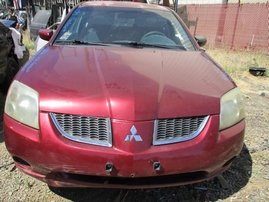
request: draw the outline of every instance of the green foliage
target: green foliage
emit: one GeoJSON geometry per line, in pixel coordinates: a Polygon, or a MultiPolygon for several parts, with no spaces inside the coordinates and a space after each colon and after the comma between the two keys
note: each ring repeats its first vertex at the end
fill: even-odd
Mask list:
{"type": "Polygon", "coordinates": [[[34,43],[29,43],[24,45],[26,46],[29,50],[34,50],[34,43]]]}
{"type": "Polygon", "coordinates": [[[259,67],[259,65],[256,58],[253,58],[253,63],[250,65],[253,67],[259,67]]]}
{"type": "Polygon", "coordinates": [[[30,50],[34,50],[34,41],[30,39],[30,37],[28,33],[24,33],[23,36],[23,44],[30,50]]]}
{"type": "Polygon", "coordinates": [[[27,178],[24,185],[25,187],[30,189],[32,186],[29,182],[27,178]]]}
{"type": "Polygon", "coordinates": [[[269,70],[267,68],[264,74],[265,77],[269,77],[269,70]]]}

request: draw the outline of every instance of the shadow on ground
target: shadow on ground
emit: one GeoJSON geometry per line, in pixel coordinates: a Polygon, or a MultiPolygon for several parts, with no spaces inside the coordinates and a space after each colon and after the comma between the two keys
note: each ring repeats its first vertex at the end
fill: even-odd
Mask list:
{"type": "Polygon", "coordinates": [[[103,189],[81,188],[56,188],[50,187],[51,191],[60,196],[75,202],[89,201],[98,202],[131,202],[135,201],[152,202],[158,201],[161,202],[175,202],[182,201],[187,202],[200,201],[198,202],[207,201],[216,201],[219,199],[225,199],[231,196],[247,185],[252,172],[252,160],[248,149],[245,144],[240,154],[235,160],[232,165],[230,169],[223,173],[222,175],[227,182],[228,186],[226,189],[222,188],[217,178],[212,179],[204,182],[190,185],[166,188],[152,189],[139,189],[135,190],[113,189],[103,189]]]}

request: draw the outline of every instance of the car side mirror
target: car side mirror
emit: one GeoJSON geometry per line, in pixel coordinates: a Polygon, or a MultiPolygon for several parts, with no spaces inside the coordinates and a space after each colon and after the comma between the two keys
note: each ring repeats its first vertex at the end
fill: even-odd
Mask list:
{"type": "Polygon", "coordinates": [[[207,43],[207,38],[203,36],[196,36],[193,38],[195,38],[199,46],[202,47],[207,43]]]}
{"type": "Polygon", "coordinates": [[[41,39],[46,40],[44,41],[49,41],[53,34],[53,30],[51,29],[47,29],[41,28],[43,29],[40,29],[38,33],[41,39]]]}

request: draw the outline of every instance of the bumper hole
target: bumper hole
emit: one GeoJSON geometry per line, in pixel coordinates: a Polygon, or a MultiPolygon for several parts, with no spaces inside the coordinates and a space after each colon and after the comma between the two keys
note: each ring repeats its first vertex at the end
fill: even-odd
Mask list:
{"type": "Polygon", "coordinates": [[[13,155],[13,160],[17,163],[28,166],[29,166],[31,165],[22,159],[18,157],[14,156],[13,155]]]}

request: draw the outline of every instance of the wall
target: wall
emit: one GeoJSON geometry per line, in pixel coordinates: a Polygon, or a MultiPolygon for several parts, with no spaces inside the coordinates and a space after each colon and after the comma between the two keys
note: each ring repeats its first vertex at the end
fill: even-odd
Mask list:
{"type": "Polygon", "coordinates": [[[182,15],[182,11],[180,8],[186,8],[187,16],[187,20],[184,21],[197,22],[195,23],[189,23],[189,27],[192,34],[206,36],[208,40],[208,44],[215,46],[226,46],[235,49],[247,49],[264,51],[269,53],[269,3],[264,4],[222,4],[214,5],[210,4],[206,5],[179,5],[178,15],[182,15]]]}
{"type": "Polygon", "coordinates": [[[178,3],[181,4],[218,4],[227,3],[227,0],[178,0],[178,3]]]}
{"type": "Polygon", "coordinates": [[[182,5],[183,4],[218,4],[235,3],[239,3],[239,1],[240,1],[241,4],[248,3],[267,3],[268,1],[268,0],[178,0],[178,3],[182,5]]]}
{"type": "MultiPolygon", "coordinates": [[[[266,3],[269,1],[267,0],[240,0],[240,3],[244,4],[247,3],[266,3]]],[[[239,3],[239,0],[230,0],[227,2],[232,3],[239,3]]]]}

